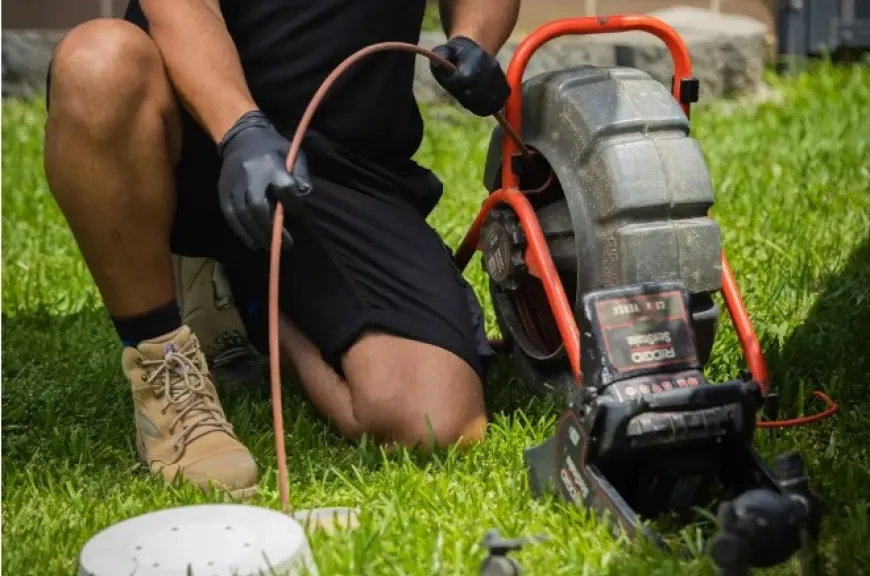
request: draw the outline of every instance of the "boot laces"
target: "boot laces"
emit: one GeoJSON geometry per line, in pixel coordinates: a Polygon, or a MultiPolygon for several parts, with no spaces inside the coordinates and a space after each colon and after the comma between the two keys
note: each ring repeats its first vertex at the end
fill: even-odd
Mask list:
{"type": "Polygon", "coordinates": [[[197,430],[207,431],[222,431],[234,436],[233,427],[225,418],[214,395],[207,387],[209,376],[205,372],[198,356],[199,344],[194,335],[179,351],[172,348],[167,350],[163,359],[140,359],[144,368],[157,367],[146,377],[146,383],[151,386],[156,396],[166,398],[167,404],[161,411],[164,415],[171,407],[177,412],[170,424],[169,433],[173,434],[179,423],[183,427],[182,432],[173,444],[173,449],[177,451],[190,440],[191,435],[197,430]]]}

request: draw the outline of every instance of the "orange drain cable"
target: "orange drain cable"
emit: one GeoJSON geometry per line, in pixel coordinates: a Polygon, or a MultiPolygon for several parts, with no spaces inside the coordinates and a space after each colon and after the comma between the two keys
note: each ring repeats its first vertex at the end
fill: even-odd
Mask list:
{"type": "MultiPolygon", "coordinates": [[[[280,497],[283,509],[289,510],[289,489],[282,407],[279,337],[279,283],[280,261],[284,215],[283,205],[278,201],[275,212],[270,259],[269,297],[268,302],[270,372],[273,419],[280,497]]],[[[291,174],[301,146],[302,140],[316,111],[330,87],[352,65],[369,55],[379,52],[395,50],[417,53],[450,69],[456,69],[453,64],[430,50],[413,44],[401,42],[382,42],[359,50],[347,58],[329,74],[313,96],[300,121],[291,143],[285,167],[291,174]]],[[[815,392],[816,396],[824,401],[828,409],[816,415],[779,422],[759,422],[757,426],[767,428],[792,427],[822,420],[837,411],[838,407],[829,397],[820,392],[815,392]]],[[[525,156],[531,154],[517,133],[510,125],[500,112],[493,116],[525,156]]]]}

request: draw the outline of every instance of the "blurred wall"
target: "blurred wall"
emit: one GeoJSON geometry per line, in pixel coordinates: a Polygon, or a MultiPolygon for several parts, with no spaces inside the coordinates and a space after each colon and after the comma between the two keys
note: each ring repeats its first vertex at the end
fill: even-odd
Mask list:
{"type": "Polygon", "coordinates": [[[68,29],[82,22],[103,16],[122,16],[128,0],[3,0],[2,5],[2,23],[3,29],[68,29]]]}
{"type": "Polygon", "coordinates": [[[775,26],[773,15],[777,0],[523,0],[520,23],[525,32],[552,20],[569,16],[586,16],[587,10],[595,10],[588,15],[602,15],[640,13],[646,13],[678,5],[710,9],[717,9],[723,13],[737,14],[753,18],[765,24],[772,33],[775,26]]]}
{"type": "MultiPolygon", "coordinates": [[[[535,27],[547,21],[571,15],[584,16],[588,8],[597,6],[598,14],[633,13],[644,13],[678,4],[708,8],[717,5],[722,12],[740,14],[752,17],[765,23],[772,30],[772,13],[775,0],[552,0],[523,0],[521,22],[523,28],[535,27]]],[[[4,29],[67,29],[84,21],[102,16],[121,16],[128,0],[4,0],[2,4],[2,23],[4,29]]]]}

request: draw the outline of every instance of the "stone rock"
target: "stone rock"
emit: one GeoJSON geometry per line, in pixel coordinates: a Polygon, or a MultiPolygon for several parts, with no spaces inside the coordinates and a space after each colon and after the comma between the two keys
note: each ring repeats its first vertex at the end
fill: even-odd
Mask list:
{"type": "MultiPolygon", "coordinates": [[[[663,41],[656,37],[643,32],[628,32],[614,35],[617,66],[631,67],[642,70],[670,89],[674,72],[674,66],[672,56],[663,41]]],[[[681,36],[689,51],[692,63],[692,75],[700,81],[700,99],[705,100],[720,96],[723,92],[722,66],[718,42],[697,32],[683,32],[681,36]]]]}
{"type": "MultiPolygon", "coordinates": [[[[693,73],[701,82],[701,98],[705,100],[736,92],[753,92],[760,88],[766,52],[766,25],[751,18],[684,6],[676,6],[650,14],[671,25],[681,36],[692,55],[693,73]]],[[[633,67],[644,71],[670,88],[673,66],[670,55],[662,41],[646,32],[623,33],[578,37],[562,37],[544,45],[532,57],[524,74],[524,79],[549,71],[584,65],[633,67]]],[[[2,37],[2,68],[3,96],[32,97],[43,92],[46,72],[54,47],[65,31],[53,30],[4,30],[2,37]]],[[[430,75],[428,59],[417,56],[414,86],[416,95],[421,102],[453,102],[430,75]]],[[[429,31],[421,34],[420,45],[429,49],[445,41],[442,32],[429,31]]],[[[499,53],[498,58],[505,70],[519,41],[512,38],[499,53]]]]}
{"type": "MultiPolygon", "coordinates": [[[[746,16],[713,12],[709,10],[687,6],[672,6],[674,7],[649,13],[673,27],[684,39],[699,36],[705,38],[708,42],[704,50],[710,50],[709,40],[713,41],[719,54],[721,81],[721,94],[750,91],[754,91],[760,88],[767,51],[767,26],[762,22],[746,16]]],[[[693,68],[700,70],[703,62],[698,62],[693,68]]],[[[692,51],[694,59],[696,51],[692,51]]]]}
{"type": "MultiPolygon", "coordinates": [[[[706,100],[737,92],[754,92],[760,88],[767,47],[766,42],[767,29],[764,23],[744,16],[716,13],[709,10],[684,6],[677,6],[649,14],[668,24],[678,32],[689,50],[692,60],[693,75],[700,80],[702,100],[706,100]]],[[[673,60],[663,41],[646,32],[627,32],[623,33],[578,37],[562,37],[544,45],[533,56],[524,75],[524,79],[549,71],[582,65],[633,67],[644,71],[670,88],[673,71],[673,60]]],[[[429,102],[447,102],[452,101],[432,78],[426,58],[418,57],[415,84],[419,100],[429,102]]],[[[500,52],[498,58],[505,70],[519,41],[511,39],[500,52]]],[[[444,34],[426,31],[421,37],[420,45],[430,48],[444,41],[444,34]]]]}

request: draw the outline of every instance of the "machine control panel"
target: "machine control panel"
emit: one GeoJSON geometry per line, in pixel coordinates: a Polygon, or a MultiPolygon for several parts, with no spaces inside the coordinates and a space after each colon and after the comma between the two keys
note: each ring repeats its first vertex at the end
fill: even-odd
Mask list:
{"type": "MultiPolygon", "coordinates": [[[[630,403],[635,400],[677,390],[709,386],[703,375],[696,351],[687,292],[681,282],[669,281],[600,290],[589,293],[583,298],[584,316],[581,320],[581,365],[586,385],[595,385],[602,396],[617,404],[630,403]]],[[[734,417],[733,406],[725,405],[698,410],[684,410],[676,406],[673,411],[645,412],[631,418],[624,433],[627,447],[666,445],[675,441],[715,437],[726,433],[734,417]]]]}
{"type": "MultiPolygon", "coordinates": [[[[634,417],[629,423],[626,433],[630,445],[634,447],[668,443],[673,441],[716,436],[725,432],[730,424],[733,416],[731,407],[725,406],[700,410],[647,413],[634,417]]],[[[643,396],[657,394],[677,389],[688,389],[710,385],[699,370],[692,370],[679,372],[637,377],[629,380],[615,382],[606,388],[605,395],[618,402],[628,402],[643,396]]]]}
{"type": "MultiPolygon", "coordinates": [[[[581,321],[581,347],[584,376],[603,388],[614,382],[637,378],[643,375],[657,375],[643,386],[665,389],[690,386],[689,375],[682,377],[662,375],[676,372],[698,370],[699,366],[689,314],[688,295],[682,284],[677,282],[662,282],[602,290],[589,293],[583,299],[584,317],[581,321]]],[[[693,381],[696,386],[699,381],[696,377],[693,381]]]]}

